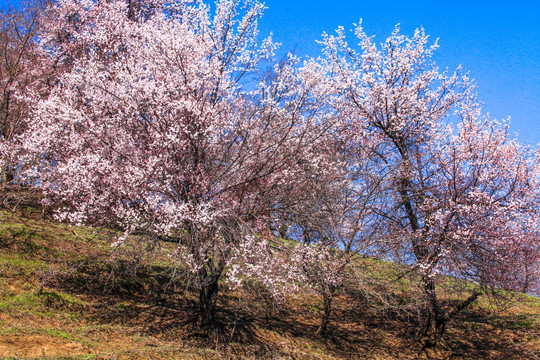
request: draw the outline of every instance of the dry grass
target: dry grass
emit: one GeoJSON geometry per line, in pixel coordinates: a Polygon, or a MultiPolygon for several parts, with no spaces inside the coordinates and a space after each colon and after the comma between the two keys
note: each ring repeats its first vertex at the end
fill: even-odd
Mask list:
{"type": "MultiPolygon", "coordinates": [[[[33,217],[22,217],[11,213],[0,212],[0,358],[9,359],[308,359],[540,359],[540,300],[520,294],[510,303],[499,304],[482,299],[449,325],[445,347],[441,350],[421,351],[413,322],[409,322],[394,312],[385,310],[350,291],[344,291],[337,297],[329,335],[326,340],[314,335],[318,327],[320,299],[307,294],[289,299],[278,312],[272,311],[259,295],[246,292],[223,292],[219,304],[220,329],[210,335],[200,330],[196,324],[196,297],[182,285],[182,279],[173,279],[166,259],[167,247],[146,257],[136,241],[110,261],[110,240],[113,235],[108,231],[97,232],[84,228],[74,228],[33,217]]],[[[448,302],[455,295],[448,293],[448,302]]]]}

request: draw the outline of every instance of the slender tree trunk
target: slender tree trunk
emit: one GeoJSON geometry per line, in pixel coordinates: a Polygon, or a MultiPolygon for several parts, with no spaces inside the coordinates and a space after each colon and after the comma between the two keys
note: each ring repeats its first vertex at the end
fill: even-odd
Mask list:
{"type": "Polygon", "coordinates": [[[217,264],[208,258],[206,263],[198,272],[200,286],[199,291],[199,317],[201,326],[208,329],[216,327],[217,323],[216,315],[218,294],[219,290],[218,282],[223,272],[224,266],[221,262],[217,264]]]}
{"type": "Polygon", "coordinates": [[[219,289],[218,285],[218,281],[219,277],[212,277],[210,281],[203,285],[199,291],[199,314],[201,321],[201,325],[206,328],[211,328],[215,327],[216,323],[217,298],[219,289]]]}
{"type": "Polygon", "coordinates": [[[446,323],[446,318],[437,298],[434,281],[431,278],[423,277],[424,290],[427,300],[427,309],[428,311],[427,318],[424,324],[423,334],[425,341],[424,347],[432,347],[437,345],[444,334],[446,323]]]}
{"type": "Polygon", "coordinates": [[[285,238],[287,237],[287,226],[284,224],[280,224],[278,227],[278,231],[280,238],[286,239],[285,238]]]}
{"type": "Polygon", "coordinates": [[[6,165],[2,170],[2,191],[4,192],[8,189],[9,185],[13,182],[14,178],[14,176],[11,170],[10,169],[9,165],[6,165]]]}
{"type": "Polygon", "coordinates": [[[332,303],[334,295],[335,289],[332,288],[327,291],[323,291],[323,311],[321,319],[321,324],[318,330],[317,330],[316,334],[320,335],[325,339],[328,331],[328,325],[330,321],[330,318],[332,310],[332,303]]]}
{"type": "Polygon", "coordinates": [[[189,234],[191,238],[192,246],[191,250],[197,262],[201,266],[197,272],[199,297],[199,310],[198,319],[202,328],[211,329],[216,327],[217,323],[216,312],[217,314],[217,303],[219,288],[219,281],[224,271],[226,263],[227,253],[217,251],[213,252],[214,249],[209,249],[201,250],[202,244],[208,244],[210,240],[215,234],[214,229],[198,229],[191,223],[187,228],[189,234]]]}
{"type": "MultiPolygon", "coordinates": [[[[2,175],[0,193],[0,208],[11,208],[13,204],[11,203],[13,199],[12,200],[13,194],[12,192],[14,187],[10,186],[13,184],[14,176],[8,165],[7,165],[2,168],[2,175]]],[[[16,206],[16,201],[14,201],[14,202],[16,206]]]]}

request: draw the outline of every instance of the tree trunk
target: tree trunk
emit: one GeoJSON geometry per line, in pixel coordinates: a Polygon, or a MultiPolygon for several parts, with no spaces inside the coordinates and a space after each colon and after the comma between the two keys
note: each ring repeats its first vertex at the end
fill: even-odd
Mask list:
{"type": "Polygon", "coordinates": [[[14,176],[11,170],[9,165],[6,165],[2,170],[2,190],[3,192],[7,191],[7,190],[13,181],[14,180],[14,176]]]}
{"type": "Polygon", "coordinates": [[[427,300],[427,308],[428,312],[424,327],[422,334],[424,338],[424,348],[437,346],[437,345],[444,334],[446,323],[446,319],[438,301],[434,282],[431,278],[423,277],[424,290],[427,300]]]}
{"type": "Polygon", "coordinates": [[[13,183],[14,179],[14,175],[8,164],[2,168],[2,174],[0,192],[0,208],[10,209],[14,207],[16,208],[17,202],[16,196],[17,196],[14,192],[13,183]]]}
{"type": "Polygon", "coordinates": [[[216,311],[217,307],[218,285],[218,278],[213,276],[210,282],[203,284],[199,291],[199,314],[201,322],[201,326],[207,328],[212,328],[216,326],[216,311]]]}
{"type": "Polygon", "coordinates": [[[319,328],[315,334],[320,335],[324,338],[326,338],[329,323],[332,310],[332,302],[334,294],[334,289],[330,289],[328,292],[324,291],[323,294],[323,311],[321,319],[321,324],[319,328]]]}
{"type": "Polygon", "coordinates": [[[200,323],[203,328],[214,328],[216,325],[216,318],[217,300],[219,288],[218,283],[221,273],[217,271],[210,265],[208,269],[203,266],[198,273],[200,283],[199,296],[199,315],[200,323]]]}

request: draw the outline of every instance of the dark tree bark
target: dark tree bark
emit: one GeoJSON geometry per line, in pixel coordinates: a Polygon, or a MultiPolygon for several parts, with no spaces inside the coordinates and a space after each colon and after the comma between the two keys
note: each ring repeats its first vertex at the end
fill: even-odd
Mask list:
{"type": "Polygon", "coordinates": [[[199,314],[202,327],[207,328],[214,328],[217,323],[216,317],[217,309],[217,301],[218,293],[219,289],[218,282],[219,277],[214,276],[211,280],[202,286],[199,291],[199,314]]]}
{"type": "Polygon", "coordinates": [[[335,288],[333,287],[327,291],[323,291],[323,311],[321,319],[321,323],[319,328],[316,333],[326,339],[328,332],[328,327],[332,310],[332,304],[335,292],[335,288]]]}

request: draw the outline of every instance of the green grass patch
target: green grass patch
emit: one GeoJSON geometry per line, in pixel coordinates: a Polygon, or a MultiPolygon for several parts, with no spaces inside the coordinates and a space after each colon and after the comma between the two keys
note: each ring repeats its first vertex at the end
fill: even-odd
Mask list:
{"type": "Polygon", "coordinates": [[[57,337],[76,342],[78,342],[84,345],[88,345],[92,344],[88,341],[84,339],[79,338],[70,334],[63,330],[58,328],[43,328],[45,329],[41,329],[41,332],[50,336],[57,337]]]}

